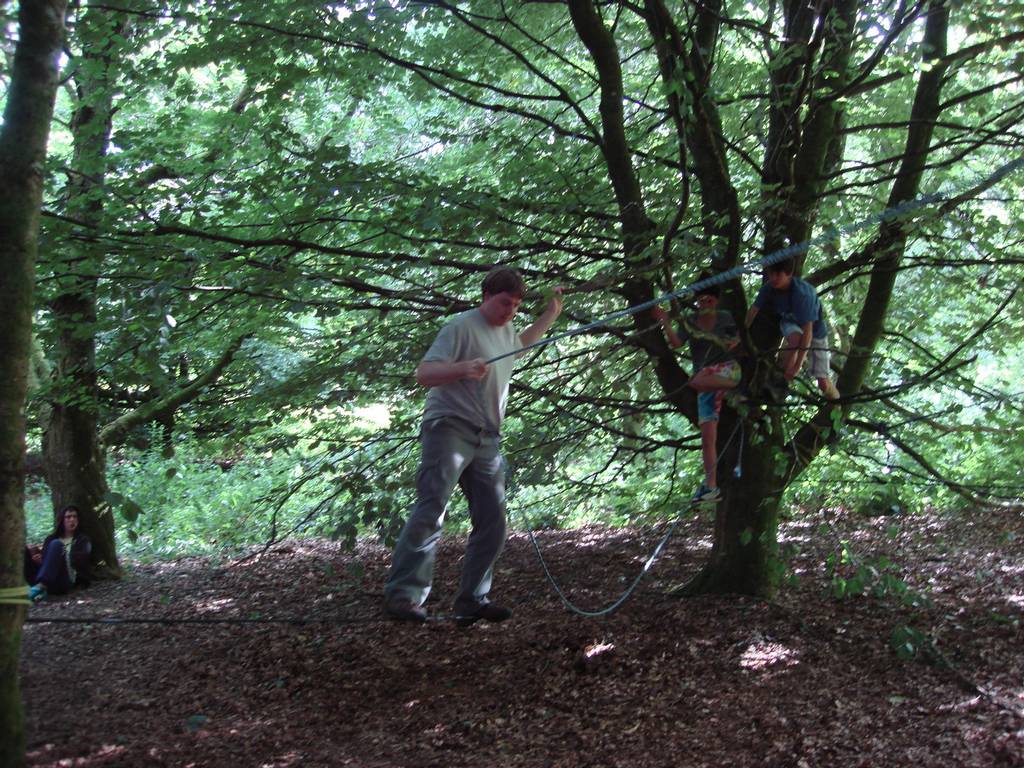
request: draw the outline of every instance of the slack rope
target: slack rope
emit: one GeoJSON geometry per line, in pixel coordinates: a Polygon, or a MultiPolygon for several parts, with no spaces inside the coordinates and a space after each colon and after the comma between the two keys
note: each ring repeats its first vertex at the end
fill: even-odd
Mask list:
{"type": "MultiPolygon", "coordinates": [[[[587,618],[594,618],[609,615],[619,609],[633,594],[646,574],[650,571],[674,533],[682,519],[680,514],[673,522],[645,562],[640,572],[622,594],[611,603],[603,608],[592,610],[581,609],[571,601],[555,579],[548,566],[532,529],[528,526],[526,531],[546,577],[561,601],[571,613],[587,618]]],[[[719,462],[739,430],[742,422],[739,422],[719,453],[716,464],[719,462]]],[[[700,502],[693,499],[688,506],[688,510],[700,505],[700,502]]],[[[529,523],[523,514],[522,517],[529,523]]]]}
{"type": "MultiPolygon", "coordinates": [[[[319,624],[334,625],[346,625],[384,622],[388,620],[382,617],[340,617],[318,618],[301,617],[285,618],[274,617],[258,618],[230,617],[169,617],[165,618],[145,617],[91,616],[63,617],[51,617],[29,616],[23,621],[27,624],[78,624],[101,625],[245,625],[270,624],[300,626],[319,624]]],[[[456,616],[448,614],[428,617],[428,622],[434,622],[454,620],[456,616]]]]}
{"type": "Polygon", "coordinates": [[[689,296],[704,288],[724,283],[737,278],[744,273],[760,272],[766,267],[807,251],[814,246],[826,244],[839,238],[896,218],[905,214],[954,197],[961,192],[974,187],[994,185],[1008,175],[1024,166],[1024,157],[1006,163],[994,172],[971,183],[963,185],[952,192],[930,194],[893,206],[859,221],[831,228],[814,238],[782,248],[760,259],[740,265],[656,298],[612,313],[600,319],[539,340],[516,350],[504,353],[485,361],[488,365],[502,359],[553,343],[604,326],[617,319],[627,317],[673,299],[689,296]]]}

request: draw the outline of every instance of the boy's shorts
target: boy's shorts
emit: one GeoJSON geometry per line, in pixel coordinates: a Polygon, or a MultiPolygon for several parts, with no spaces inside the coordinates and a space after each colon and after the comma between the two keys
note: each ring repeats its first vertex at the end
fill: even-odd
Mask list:
{"type": "MultiPolygon", "coordinates": [[[[830,364],[830,355],[827,342],[827,337],[816,338],[812,336],[811,347],[804,361],[803,367],[811,378],[818,379],[824,378],[831,379],[830,364]]],[[[782,322],[780,327],[783,337],[787,337],[795,333],[802,334],[802,329],[794,323],[782,322]]]]}
{"type": "MultiPolygon", "coordinates": [[[[697,397],[698,409],[698,424],[719,420],[722,403],[726,390],[722,389],[705,392],[699,392],[697,397]]],[[[738,383],[741,378],[741,371],[737,362],[731,360],[723,363],[707,366],[703,369],[719,377],[731,379],[738,383]]]]}

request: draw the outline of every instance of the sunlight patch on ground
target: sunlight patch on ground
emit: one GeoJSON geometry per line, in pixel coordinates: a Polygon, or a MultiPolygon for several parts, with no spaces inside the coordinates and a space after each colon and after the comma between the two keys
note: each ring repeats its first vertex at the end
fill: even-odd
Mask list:
{"type": "Polygon", "coordinates": [[[29,751],[25,754],[32,764],[40,768],[56,768],[81,767],[109,765],[111,760],[123,754],[126,750],[124,746],[108,744],[102,745],[93,753],[84,756],[69,758],[59,758],[55,755],[47,754],[52,752],[55,748],[53,744],[45,744],[40,749],[29,751]]]}
{"type": "Polygon", "coordinates": [[[757,671],[779,666],[789,667],[799,663],[797,652],[779,643],[760,640],[750,643],[740,657],[740,666],[745,669],[757,671]]]}
{"type": "Polygon", "coordinates": [[[778,539],[779,543],[808,543],[812,541],[819,523],[812,521],[803,521],[799,522],[791,522],[782,524],[779,529],[778,539]]]}
{"type": "Polygon", "coordinates": [[[575,548],[592,548],[606,545],[606,540],[615,532],[607,530],[599,530],[595,531],[580,531],[580,535],[574,544],[575,548]]]}
{"type": "Polygon", "coordinates": [[[587,646],[584,650],[584,658],[591,659],[603,654],[614,651],[615,647],[613,643],[598,643],[587,646]]]}
{"type": "MultiPolygon", "coordinates": [[[[631,535],[623,536],[623,530],[612,527],[595,525],[576,529],[567,544],[574,549],[599,549],[608,547],[610,541],[621,547],[638,549],[633,558],[638,562],[644,562],[650,557],[651,551],[661,539],[663,534],[647,534],[648,538],[631,535]]],[[[713,543],[712,536],[687,536],[686,541],[687,549],[701,550],[710,549],[713,543]]]]}
{"type": "Polygon", "coordinates": [[[305,762],[303,755],[297,752],[290,752],[274,758],[271,762],[262,763],[260,768],[283,768],[287,766],[299,765],[303,765],[305,762]]]}
{"type": "Polygon", "coordinates": [[[1024,609],[1024,594],[1014,594],[1007,596],[1006,601],[1018,608],[1024,609]]]}
{"type": "Polygon", "coordinates": [[[713,546],[713,538],[710,536],[703,536],[701,537],[691,537],[687,539],[688,548],[700,550],[710,550],[713,546]]]}
{"type": "Polygon", "coordinates": [[[235,598],[220,598],[202,601],[196,603],[196,609],[201,612],[218,613],[235,605],[235,598]]]}

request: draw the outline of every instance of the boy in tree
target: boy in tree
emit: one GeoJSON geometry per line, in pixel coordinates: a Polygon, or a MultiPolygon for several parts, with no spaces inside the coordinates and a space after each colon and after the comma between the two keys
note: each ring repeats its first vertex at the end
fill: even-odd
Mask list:
{"type": "MultiPolygon", "coordinates": [[[[718,309],[720,289],[717,285],[700,289],[696,295],[697,313],[682,320],[681,331],[689,340],[694,372],[687,385],[698,392],[698,422],[701,434],[704,479],[693,499],[699,503],[712,503],[720,500],[721,492],[717,483],[717,436],[719,416],[725,394],[737,386],[741,377],[741,370],[734,353],[738,340],[736,325],[730,313],[718,309]]],[[[668,343],[675,348],[682,346],[683,341],[673,328],[664,309],[657,307],[651,312],[661,323],[668,343]]],[[[701,280],[711,277],[711,273],[705,272],[700,275],[701,280]]]]}
{"type": "Polygon", "coordinates": [[[761,308],[769,305],[780,318],[780,330],[784,339],[779,356],[779,364],[787,382],[792,381],[807,362],[809,375],[817,380],[818,386],[828,400],[837,400],[841,396],[831,379],[827,339],[828,327],[824,319],[823,309],[814,287],[794,274],[794,261],[790,258],[767,266],[764,281],[746,317],[747,328],[751,325],[761,308]]]}
{"type": "Polygon", "coordinates": [[[386,615],[396,620],[422,622],[428,617],[423,605],[431,589],[435,554],[448,504],[456,484],[461,486],[468,500],[472,528],[465,551],[460,589],[453,604],[457,623],[465,627],[481,619],[496,622],[510,618],[512,610],[489,601],[493,567],[505,543],[506,525],[504,462],[500,450],[500,434],[515,357],[509,356],[491,363],[487,361],[541,340],[562,310],[561,289],[556,287],[540,317],[520,333],[512,325],[526,289],[518,270],[497,266],[487,274],[483,284],[480,305],[455,317],[443,327],[415,371],[416,382],[429,389],[420,433],[421,459],[416,479],[417,501],[406,522],[395,547],[390,573],[384,590],[386,615]]]}

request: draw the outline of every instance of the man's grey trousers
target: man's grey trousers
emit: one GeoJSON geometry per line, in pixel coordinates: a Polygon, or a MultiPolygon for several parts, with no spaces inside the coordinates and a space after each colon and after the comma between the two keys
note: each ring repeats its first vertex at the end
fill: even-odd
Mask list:
{"type": "Polygon", "coordinates": [[[499,434],[476,429],[470,424],[454,417],[443,417],[424,424],[421,431],[421,460],[417,474],[417,501],[401,533],[395,548],[391,570],[385,589],[386,601],[410,600],[414,605],[422,605],[430,592],[436,551],[450,497],[458,482],[468,500],[472,527],[466,548],[459,591],[454,602],[455,613],[470,613],[484,603],[491,586],[493,567],[504,545],[506,534],[505,480],[499,434]]]}

